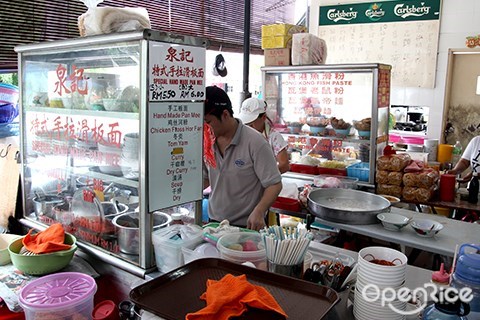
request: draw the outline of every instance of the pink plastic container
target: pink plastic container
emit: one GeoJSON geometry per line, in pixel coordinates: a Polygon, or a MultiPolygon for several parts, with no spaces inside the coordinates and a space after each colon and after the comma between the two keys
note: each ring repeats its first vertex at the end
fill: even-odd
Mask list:
{"type": "Polygon", "coordinates": [[[97,289],[96,281],[90,276],[82,273],[70,272],[63,272],[42,277],[27,284],[21,291],[19,297],[19,302],[25,313],[26,320],[45,319],[67,320],[68,319],[92,319],[92,314],[94,307],[94,295],[97,289]]]}

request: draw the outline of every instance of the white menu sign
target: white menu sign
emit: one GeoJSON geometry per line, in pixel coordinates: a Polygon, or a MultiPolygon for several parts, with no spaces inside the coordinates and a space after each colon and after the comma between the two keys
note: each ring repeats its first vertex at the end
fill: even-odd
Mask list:
{"type": "Polygon", "coordinates": [[[205,94],[205,70],[206,52],[205,48],[168,43],[151,41],[149,44],[149,101],[181,101],[204,100],[205,94]]]}
{"type": "Polygon", "coordinates": [[[202,170],[203,150],[202,146],[203,140],[203,102],[158,102],[149,104],[148,127],[148,160],[149,210],[153,211],[202,199],[203,183],[202,170]]]}

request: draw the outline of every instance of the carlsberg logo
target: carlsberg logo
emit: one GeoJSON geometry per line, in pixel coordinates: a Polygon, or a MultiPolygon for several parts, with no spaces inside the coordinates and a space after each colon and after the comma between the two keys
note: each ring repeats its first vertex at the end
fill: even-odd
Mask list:
{"type": "Polygon", "coordinates": [[[344,10],[340,11],[335,10],[337,9],[332,9],[328,10],[327,14],[327,18],[332,21],[337,22],[340,20],[344,20],[347,21],[351,20],[356,19],[358,12],[354,11],[353,12],[351,7],[349,12],[344,10]]]}
{"type": "Polygon", "coordinates": [[[415,5],[397,4],[394,9],[394,13],[398,16],[404,18],[411,16],[415,16],[417,17],[425,15],[429,15],[428,14],[430,10],[430,7],[424,5],[424,2],[421,2],[421,6],[416,7],[415,5]]]}

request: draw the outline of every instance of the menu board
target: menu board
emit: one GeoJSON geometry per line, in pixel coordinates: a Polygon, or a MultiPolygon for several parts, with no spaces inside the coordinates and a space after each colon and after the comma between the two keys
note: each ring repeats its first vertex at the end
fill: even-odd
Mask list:
{"type": "Polygon", "coordinates": [[[342,63],[383,63],[392,65],[392,82],[393,86],[434,88],[439,26],[439,21],[416,21],[418,22],[387,23],[380,25],[359,25],[323,26],[319,27],[318,36],[326,41],[328,51],[327,64],[342,63]]]}
{"type": "Polygon", "coordinates": [[[181,101],[204,100],[205,94],[205,70],[206,52],[206,48],[151,41],[149,44],[149,101],[181,101]]]}
{"type": "Polygon", "coordinates": [[[153,211],[194,201],[201,200],[203,188],[202,162],[203,156],[202,148],[203,138],[203,102],[155,102],[149,104],[148,125],[148,164],[149,211],[153,211]]]}

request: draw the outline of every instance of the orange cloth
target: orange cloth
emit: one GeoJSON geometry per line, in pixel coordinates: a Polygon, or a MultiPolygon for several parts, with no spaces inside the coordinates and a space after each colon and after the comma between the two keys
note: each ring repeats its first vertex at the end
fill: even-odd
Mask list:
{"type": "Polygon", "coordinates": [[[207,280],[207,287],[206,292],[202,294],[201,299],[206,300],[206,307],[194,313],[190,313],[186,315],[186,320],[224,320],[241,315],[249,307],[266,310],[270,310],[280,314],[287,318],[286,314],[270,293],[263,287],[250,284],[247,280],[245,275],[241,275],[237,277],[227,273],[220,281],[212,280],[207,280]]]}
{"type": "Polygon", "coordinates": [[[30,230],[27,235],[23,238],[22,242],[26,249],[31,252],[39,254],[53,252],[70,249],[71,245],[64,244],[65,234],[63,227],[60,223],[53,224],[45,230],[38,233],[32,236],[33,229],[30,230]]]}
{"type": "Polygon", "coordinates": [[[216,138],[210,126],[206,123],[204,123],[203,139],[204,159],[205,163],[209,166],[213,168],[216,168],[216,161],[214,151],[214,145],[216,138]]]}

